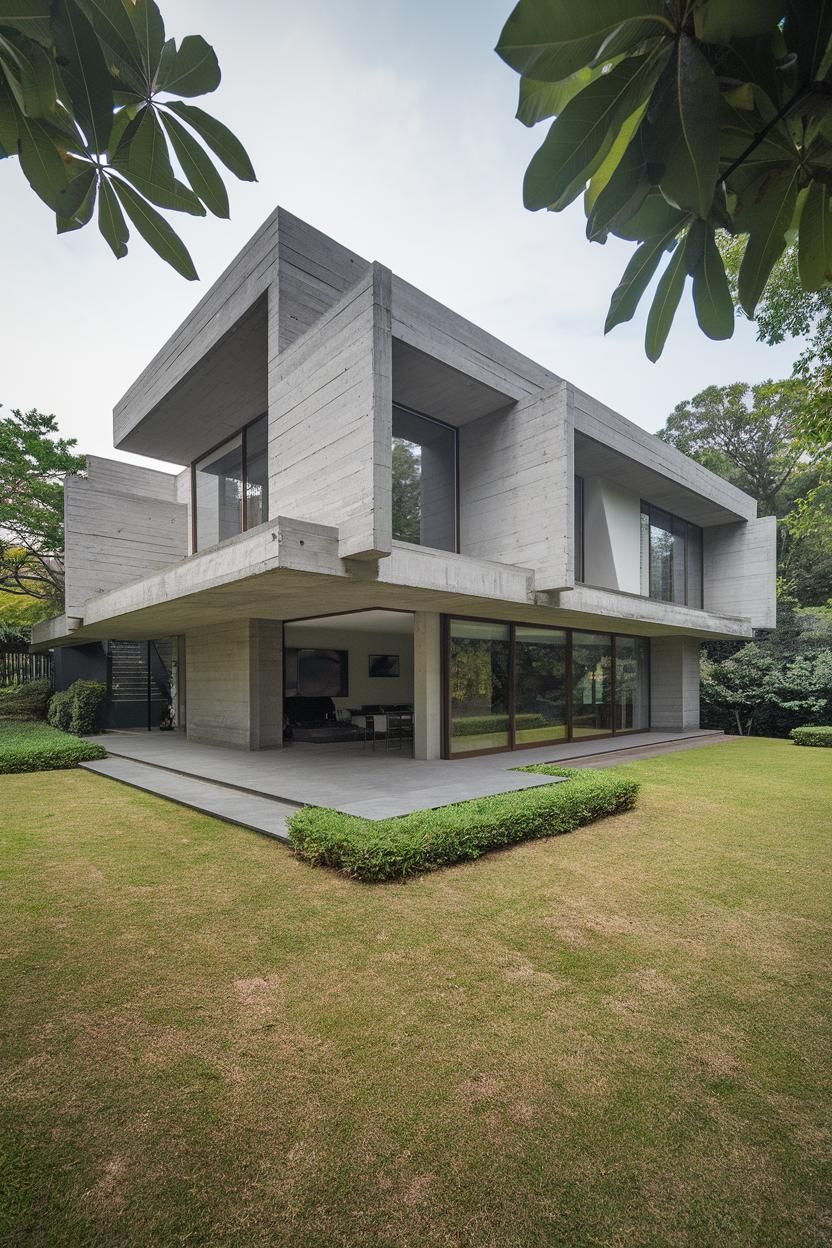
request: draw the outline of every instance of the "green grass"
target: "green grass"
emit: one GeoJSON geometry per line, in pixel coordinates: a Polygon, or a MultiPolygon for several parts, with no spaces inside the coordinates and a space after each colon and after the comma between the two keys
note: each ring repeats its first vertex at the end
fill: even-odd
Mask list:
{"type": "Polygon", "coordinates": [[[0,1243],[38,1248],[422,1248],[815,1248],[830,1241],[830,963],[832,959],[829,754],[784,742],[740,739],[629,764],[620,770],[643,784],[636,809],[562,837],[535,841],[405,883],[373,889],[310,867],[273,842],[81,771],[0,779],[0,1080],[0,1243]]]}
{"type": "Polygon", "coordinates": [[[303,859],[315,865],[333,867],[365,883],[398,879],[480,857],[487,852],[526,840],[571,832],[599,818],[633,809],[639,787],[635,781],[610,771],[570,770],[552,767],[546,770],[561,780],[548,785],[471,800],[405,816],[374,821],[358,818],[327,808],[302,808],[288,820],[292,844],[303,859]]]}
{"type": "Polygon", "coordinates": [[[73,736],[42,723],[33,721],[9,722],[0,721],[0,774],[47,771],[77,767],[79,762],[102,758],[107,752],[100,746],[73,736]]]}

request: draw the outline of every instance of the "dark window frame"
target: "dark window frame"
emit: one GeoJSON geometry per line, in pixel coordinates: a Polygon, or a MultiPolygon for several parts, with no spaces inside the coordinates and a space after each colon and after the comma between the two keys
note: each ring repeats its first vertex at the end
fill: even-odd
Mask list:
{"type": "Polygon", "coordinates": [[[650,731],[652,726],[652,653],[651,638],[642,634],[613,633],[589,628],[574,628],[553,624],[525,621],[510,621],[454,613],[441,615],[441,686],[442,690],[441,755],[444,761],[538,748],[631,735],[638,732],[650,731]],[[509,630],[508,692],[509,744],[481,750],[455,753],[451,751],[452,730],[451,715],[451,620],[507,625],[509,630]],[[516,740],[514,673],[516,657],[516,631],[517,627],[535,627],[566,635],[566,735],[548,741],[523,743],[516,740]],[[575,738],[573,718],[573,637],[574,633],[587,633],[610,638],[610,686],[611,730],[575,738]],[[647,641],[647,728],[616,729],[616,642],[618,637],[637,638],[647,641]]]}
{"type": "MultiPolygon", "coordinates": [[[[640,527],[642,523],[641,517],[647,515],[648,533],[647,567],[648,591],[646,597],[653,601],[665,602],[674,605],[684,605],[696,610],[704,610],[704,532],[702,527],[642,498],[640,504],[640,527]],[[653,512],[659,512],[668,517],[671,523],[675,522],[685,526],[684,535],[684,603],[674,598],[653,597],[653,583],[652,552],[650,533],[653,526],[651,517],[653,512]],[[688,573],[689,553],[689,538],[691,528],[699,534],[700,563],[698,591],[699,603],[698,607],[690,602],[690,582],[688,573]]],[[[641,552],[641,527],[639,539],[641,552]]]]}
{"type": "Polygon", "coordinates": [[[579,539],[574,541],[574,580],[578,583],[585,583],[585,538],[584,477],[576,473],[574,477],[573,508],[573,535],[576,540],[579,533],[579,539]]]}
{"type": "MultiPolygon", "coordinates": [[[[392,410],[397,408],[409,415],[423,420],[450,432],[453,436],[453,473],[454,495],[453,515],[454,531],[454,546],[446,553],[460,553],[460,531],[461,523],[460,500],[460,465],[459,442],[459,428],[400,402],[393,400],[391,407],[391,428],[392,426],[392,410]]],[[[408,542],[393,535],[393,540],[401,541],[405,544],[419,548],[421,543],[408,542]]],[[[391,434],[391,447],[395,435],[391,434]]],[[[424,547],[428,549],[437,549],[430,547],[424,547]]]]}
{"type": "MultiPolygon", "coordinates": [[[[226,436],[204,452],[190,463],[191,533],[192,553],[198,553],[199,549],[197,538],[197,504],[196,475],[199,464],[239,436],[241,440],[241,454],[242,468],[240,509],[241,533],[248,531],[248,451],[247,442],[249,429],[262,420],[266,421],[267,435],[266,442],[268,454],[268,412],[263,412],[234,433],[226,436]]],[[[202,549],[211,549],[210,545],[202,549]]],[[[222,540],[233,540],[229,538],[222,540]]]]}

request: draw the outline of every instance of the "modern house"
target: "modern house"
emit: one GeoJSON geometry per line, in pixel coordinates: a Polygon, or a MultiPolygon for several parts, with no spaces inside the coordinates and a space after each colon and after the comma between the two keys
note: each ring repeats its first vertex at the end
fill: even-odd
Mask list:
{"type": "Polygon", "coordinates": [[[658,729],[683,731],[698,728],[699,641],[706,638],[745,638],[775,623],[775,521],[757,517],[754,500],[547,369],[507,346],[375,262],[366,260],[279,208],[234,260],[114,408],[114,445],[185,468],[175,475],[90,456],[86,475],[66,482],[66,614],[36,628],[35,648],[55,648],[60,679],[103,674],[110,684],[112,724],[129,723],[132,710],[151,704],[151,724],[172,699],[176,726],[194,741],[256,749],[411,734],[416,758],[435,759],[658,729]]]}

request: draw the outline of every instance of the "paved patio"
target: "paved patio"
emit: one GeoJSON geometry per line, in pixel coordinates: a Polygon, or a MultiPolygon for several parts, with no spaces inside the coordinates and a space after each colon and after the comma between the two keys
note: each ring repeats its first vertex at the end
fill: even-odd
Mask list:
{"type": "Polygon", "coordinates": [[[285,819],[299,805],[325,805],[364,818],[381,819],[475,798],[557,782],[554,778],[515,770],[528,764],[549,762],[576,765],[610,765],[633,757],[724,740],[723,735],[703,730],[683,733],[648,732],[610,739],[579,742],[449,761],[421,761],[399,753],[362,748],[359,743],[324,745],[293,743],[285,748],[253,752],[195,743],[176,733],[111,732],[97,738],[112,757],[87,765],[88,769],[284,839],[285,819]]]}

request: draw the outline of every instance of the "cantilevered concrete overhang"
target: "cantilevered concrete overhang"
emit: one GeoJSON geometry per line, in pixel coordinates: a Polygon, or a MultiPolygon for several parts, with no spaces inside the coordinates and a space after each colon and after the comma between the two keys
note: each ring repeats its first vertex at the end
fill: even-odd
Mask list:
{"type": "Polygon", "coordinates": [[[582,587],[559,594],[536,594],[533,573],[528,569],[395,542],[391,556],[373,563],[339,558],[337,528],[282,517],[220,545],[189,557],[169,569],[87,601],[82,618],[48,620],[33,630],[34,650],[106,639],[128,639],[172,635],[237,618],[290,619],[373,608],[398,608],[660,636],[679,634],[702,637],[746,638],[752,634],[748,621],[651,601],[631,595],[582,587]]]}

